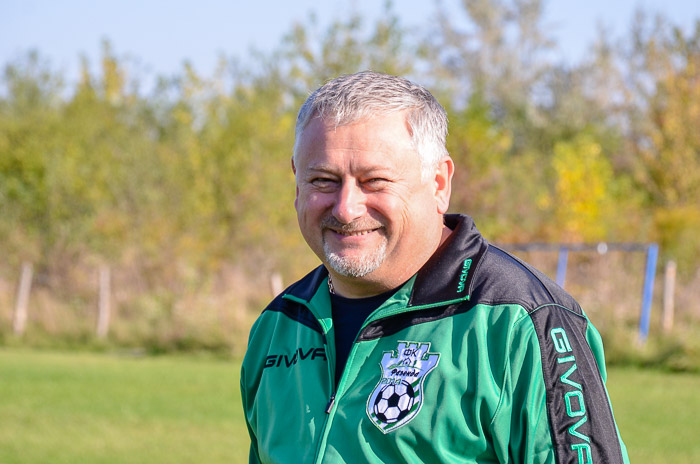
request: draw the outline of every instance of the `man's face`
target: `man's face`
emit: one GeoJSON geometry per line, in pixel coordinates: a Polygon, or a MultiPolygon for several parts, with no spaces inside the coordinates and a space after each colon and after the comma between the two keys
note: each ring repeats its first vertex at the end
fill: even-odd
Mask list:
{"type": "Polygon", "coordinates": [[[343,277],[382,284],[404,274],[408,277],[417,271],[432,253],[439,242],[442,228],[441,215],[447,207],[434,176],[424,183],[421,178],[421,162],[418,154],[413,148],[404,113],[393,113],[338,127],[324,123],[320,118],[314,118],[305,129],[299,141],[295,169],[297,184],[296,206],[301,232],[311,248],[330,270],[334,278],[343,277]]]}

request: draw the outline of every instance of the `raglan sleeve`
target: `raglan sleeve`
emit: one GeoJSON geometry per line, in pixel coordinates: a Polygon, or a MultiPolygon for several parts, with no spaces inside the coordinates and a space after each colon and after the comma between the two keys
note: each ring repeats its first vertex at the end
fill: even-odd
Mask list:
{"type": "Polygon", "coordinates": [[[605,383],[606,375],[601,337],[583,313],[565,309],[558,305],[545,305],[531,312],[513,328],[510,344],[500,409],[492,424],[497,447],[501,440],[501,461],[536,463],[594,463],[629,464],[627,452],[615,422],[605,383]]]}

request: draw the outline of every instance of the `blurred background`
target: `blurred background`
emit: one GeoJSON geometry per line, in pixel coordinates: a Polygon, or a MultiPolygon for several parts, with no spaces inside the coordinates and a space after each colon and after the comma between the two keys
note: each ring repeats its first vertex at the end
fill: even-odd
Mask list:
{"type": "Polygon", "coordinates": [[[485,236],[541,268],[577,298],[605,339],[609,391],[619,427],[634,463],[699,463],[700,347],[700,2],[693,0],[544,1],[538,0],[256,1],[0,1],[0,418],[0,463],[246,463],[249,442],[240,407],[238,372],[252,322],[273,296],[319,263],[298,233],[290,160],[296,111],[309,92],[339,74],[368,69],[407,76],[432,90],[451,117],[448,147],[456,165],[451,211],[471,214],[485,236]]]}
{"type": "MultiPolygon", "coordinates": [[[[611,359],[668,364],[681,369],[700,369],[697,340],[700,303],[700,3],[693,1],[548,2],[535,0],[272,2],[168,2],[2,1],[0,8],[0,342],[5,345],[119,348],[159,352],[202,350],[237,356],[243,354],[250,324],[274,294],[318,264],[298,233],[293,203],[294,183],[289,164],[296,111],[309,92],[336,75],[368,69],[406,76],[430,88],[450,113],[449,149],[457,165],[451,211],[468,213],[491,242],[506,245],[537,242],[576,244],[620,243],[659,244],[648,341],[659,350],[640,352],[638,337],[647,253],[609,247],[569,252],[565,287],[578,298],[606,337],[611,359]]],[[[554,249],[516,252],[554,277],[560,257],[554,249]]]]}

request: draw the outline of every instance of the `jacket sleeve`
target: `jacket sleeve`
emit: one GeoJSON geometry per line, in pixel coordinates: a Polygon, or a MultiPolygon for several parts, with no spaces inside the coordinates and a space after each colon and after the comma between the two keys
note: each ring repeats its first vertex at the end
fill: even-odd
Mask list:
{"type": "Polygon", "coordinates": [[[618,431],[605,385],[606,376],[601,338],[584,314],[552,304],[540,307],[529,313],[513,330],[505,375],[503,397],[498,417],[494,421],[494,432],[508,437],[507,451],[502,452],[503,461],[537,463],[584,463],[603,462],[613,464],[629,464],[627,453],[618,431]]]}
{"type": "Polygon", "coordinates": [[[249,464],[260,464],[260,460],[257,443],[257,439],[248,419],[249,410],[248,405],[248,393],[245,384],[245,369],[244,366],[241,370],[240,383],[241,397],[243,409],[243,413],[251,441],[249,453],[249,464]]]}

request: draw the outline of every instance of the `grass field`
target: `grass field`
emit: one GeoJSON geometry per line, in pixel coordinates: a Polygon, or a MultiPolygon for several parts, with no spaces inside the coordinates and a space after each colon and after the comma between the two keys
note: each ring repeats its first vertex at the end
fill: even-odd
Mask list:
{"type": "Polygon", "coordinates": [[[624,369],[610,369],[607,383],[617,423],[627,447],[632,463],[647,464],[681,464],[700,463],[700,375],[683,373],[671,373],[654,370],[624,369]]]}
{"type": "Polygon", "coordinates": [[[142,463],[146,464],[175,463],[229,463],[244,462],[247,456],[248,436],[242,421],[238,380],[239,364],[206,358],[160,357],[136,358],[94,354],[59,353],[0,350],[0,464],[142,463]]]}
{"type": "MultiPolygon", "coordinates": [[[[0,464],[147,463],[237,463],[246,461],[248,440],[239,404],[238,381],[239,363],[200,357],[135,357],[79,353],[40,352],[0,349],[0,464]]],[[[700,463],[700,440],[696,439],[700,428],[700,376],[616,368],[609,371],[609,389],[618,423],[634,463],[700,463]]]]}

